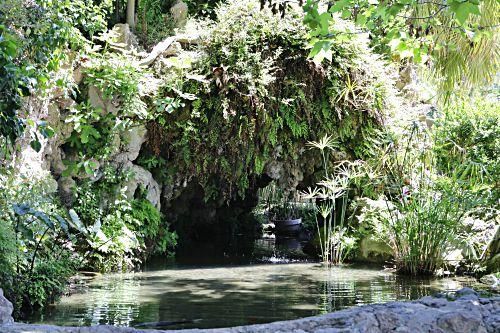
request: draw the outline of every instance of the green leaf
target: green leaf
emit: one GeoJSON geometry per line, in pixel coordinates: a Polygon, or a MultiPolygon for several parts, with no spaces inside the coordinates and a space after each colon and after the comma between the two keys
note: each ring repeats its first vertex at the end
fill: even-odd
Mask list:
{"type": "Polygon", "coordinates": [[[326,35],[329,33],[330,21],[332,19],[331,15],[327,12],[323,13],[322,13],[319,18],[320,32],[321,35],[326,35]]]}
{"type": "Polygon", "coordinates": [[[41,148],[41,144],[37,136],[35,139],[30,142],[30,146],[37,152],[40,152],[41,148]]]}
{"type": "Polygon", "coordinates": [[[71,226],[80,232],[85,233],[83,234],[88,234],[88,230],[86,229],[78,215],[73,209],[69,209],[68,213],[70,217],[71,220],[69,221],[71,226]]]}
{"type": "Polygon", "coordinates": [[[351,0],[342,0],[335,2],[335,4],[334,5],[330,7],[329,12],[332,13],[341,11],[346,7],[352,5],[351,0]]]}
{"type": "Polygon", "coordinates": [[[55,133],[55,131],[48,125],[44,122],[43,124],[39,124],[39,130],[42,135],[44,138],[48,138],[52,137],[55,133]]]}
{"type": "Polygon", "coordinates": [[[347,19],[351,17],[351,11],[347,10],[343,10],[341,16],[343,19],[347,19]]]}
{"type": "Polygon", "coordinates": [[[20,216],[22,216],[28,213],[31,209],[29,205],[27,204],[15,204],[11,206],[13,207],[14,213],[20,216]]]}
{"type": "Polygon", "coordinates": [[[319,53],[323,46],[323,41],[319,41],[315,43],[308,56],[309,58],[313,58],[314,57],[319,53]]]}
{"type": "Polygon", "coordinates": [[[55,219],[58,221],[61,228],[64,232],[68,234],[69,232],[68,222],[63,218],[60,216],[56,214],[55,216],[54,214],[55,219]]]}
{"type": "Polygon", "coordinates": [[[89,142],[92,138],[95,139],[99,139],[101,136],[99,132],[92,126],[88,125],[84,125],[81,129],[81,136],[80,138],[82,143],[85,144],[89,143],[89,142]]]}
{"type": "Polygon", "coordinates": [[[41,221],[45,223],[51,230],[55,230],[55,226],[53,222],[51,220],[48,215],[43,212],[34,210],[33,209],[30,213],[41,221]]]}
{"type": "Polygon", "coordinates": [[[456,1],[458,2],[454,2],[450,3],[450,10],[454,13],[457,20],[459,24],[463,26],[466,22],[471,13],[472,14],[480,15],[479,6],[478,4],[475,4],[468,1],[462,2],[456,1]]]}

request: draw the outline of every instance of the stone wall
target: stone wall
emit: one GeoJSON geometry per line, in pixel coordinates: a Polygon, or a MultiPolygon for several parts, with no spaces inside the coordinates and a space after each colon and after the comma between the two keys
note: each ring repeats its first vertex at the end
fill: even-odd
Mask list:
{"type": "MultiPolygon", "coordinates": [[[[293,332],[300,333],[311,332],[380,333],[384,332],[433,333],[489,333],[500,332],[500,296],[488,298],[482,298],[473,290],[465,288],[446,298],[442,294],[435,297],[428,296],[412,302],[391,302],[384,304],[376,304],[353,308],[324,315],[289,321],[285,321],[266,324],[217,329],[192,329],[181,331],[188,333],[200,332],[215,333],[262,333],[293,332]]],[[[61,327],[45,325],[32,325],[16,323],[0,326],[0,332],[5,333],[36,332],[108,333],[175,332],[180,331],[139,330],[131,328],[120,328],[112,326],[75,327],[61,327]]]]}

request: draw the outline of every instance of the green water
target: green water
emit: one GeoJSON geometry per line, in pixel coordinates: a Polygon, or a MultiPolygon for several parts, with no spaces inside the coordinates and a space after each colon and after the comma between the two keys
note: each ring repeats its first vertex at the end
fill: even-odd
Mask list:
{"type": "Polygon", "coordinates": [[[363,267],[338,267],[329,269],[313,263],[294,263],[208,267],[181,267],[133,273],[104,275],[91,281],[85,290],[63,298],[44,313],[33,317],[31,322],[65,325],[85,325],[108,324],[123,326],[135,326],[143,322],[185,321],[189,322],[166,327],[168,328],[202,328],[225,327],[293,319],[321,314],[336,310],[365,304],[414,299],[441,291],[452,291],[471,284],[473,280],[439,279],[409,279],[378,269],[363,267]]]}

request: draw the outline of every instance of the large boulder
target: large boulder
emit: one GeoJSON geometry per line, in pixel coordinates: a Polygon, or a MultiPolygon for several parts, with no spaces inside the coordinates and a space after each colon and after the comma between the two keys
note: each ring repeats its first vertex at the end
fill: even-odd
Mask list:
{"type": "Polygon", "coordinates": [[[112,32],[115,36],[111,44],[113,46],[129,50],[136,44],[135,37],[132,33],[129,25],[125,23],[126,24],[117,24],[113,27],[112,32]]]}
{"type": "Polygon", "coordinates": [[[145,141],[147,132],[145,125],[139,125],[131,128],[122,134],[119,143],[120,147],[119,151],[113,158],[114,161],[118,163],[124,164],[135,161],[139,155],[140,150],[142,145],[145,141]]]}
{"type": "Polygon", "coordinates": [[[3,291],[0,287],[0,325],[11,324],[14,322],[13,317],[12,319],[13,306],[11,302],[5,298],[3,294],[3,291]]]}
{"type": "Polygon", "coordinates": [[[102,110],[103,114],[110,113],[116,115],[119,110],[119,101],[115,99],[110,100],[109,98],[105,97],[103,93],[95,86],[89,86],[88,93],[89,102],[94,108],[102,110]]]}
{"type": "Polygon", "coordinates": [[[356,258],[357,260],[367,262],[373,262],[382,263],[387,261],[392,258],[392,250],[390,246],[385,242],[381,240],[375,239],[371,236],[369,236],[362,239],[359,244],[359,254],[356,258]]]}
{"type": "Polygon", "coordinates": [[[188,7],[186,3],[181,0],[176,0],[175,4],[170,8],[170,11],[174,21],[177,28],[181,28],[185,26],[187,22],[188,11],[188,7]]]}
{"type": "Polygon", "coordinates": [[[159,185],[148,170],[136,165],[130,164],[128,168],[132,175],[126,185],[127,189],[126,194],[128,199],[133,199],[135,195],[137,190],[141,187],[146,191],[146,199],[150,201],[158,210],[161,206],[160,201],[161,189],[159,185]]]}

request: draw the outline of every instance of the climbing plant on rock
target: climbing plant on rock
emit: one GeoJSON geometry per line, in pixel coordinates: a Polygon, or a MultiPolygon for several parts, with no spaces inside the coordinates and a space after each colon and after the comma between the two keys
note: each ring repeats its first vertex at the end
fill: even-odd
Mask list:
{"type": "MultiPolygon", "coordinates": [[[[227,198],[244,194],[254,180],[264,173],[266,165],[271,161],[278,161],[286,165],[298,165],[307,153],[305,143],[327,133],[337,136],[345,154],[353,157],[360,157],[370,153],[371,140],[378,137],[385,111],[390,108],[392,93],[392,81],[385,64],[369,51],[367,40],[358,35],[349,40],[332,42],[332,60],[322,66],[308,60],[307,33],[302,23],[303,13],[300,8],[290,9],[283,18],[268,7],[261,8],[259,1],[235,1],[217,8],[217,20],[209,24],[197,50],[201,55],[182,71],[182,79],[165,85],[162,92],[165,99],[181,101],[176,109],[162,114],[163,136],[151,137],[151,133],[157,133],[157,122],[150,134],[150,143],[161,138],[164,144],[156,145],[156,154],[166,158],[172,174],[182,174],[195,178],[203,184],[207,197],[221,196],[227,198]]],[[[179,63],[191,51],[186,51],[169,61],[179,63]]],[[[346,21],[339,20],[338,25],[349,25],[346,21]]],[[[308,163],[309,168],[314,168],[314,163],[308,163]]]]}

